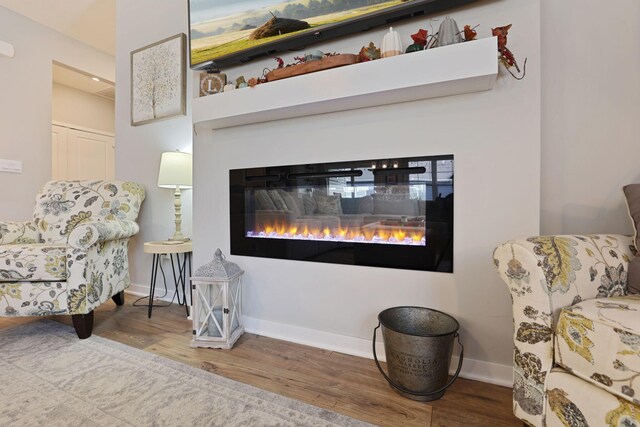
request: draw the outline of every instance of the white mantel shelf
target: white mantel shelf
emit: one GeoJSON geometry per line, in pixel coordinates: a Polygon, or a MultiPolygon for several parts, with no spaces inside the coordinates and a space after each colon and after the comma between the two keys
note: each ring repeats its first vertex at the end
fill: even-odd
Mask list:
{"type": "Polygon", "coordinates": [[[352,65],[275,81],[248,88],[193,99],[192,116],[195,125],[215,129],[375,106],[490,90],[494,85],[498,74],[497,39],[493,37],[352,65]]]}

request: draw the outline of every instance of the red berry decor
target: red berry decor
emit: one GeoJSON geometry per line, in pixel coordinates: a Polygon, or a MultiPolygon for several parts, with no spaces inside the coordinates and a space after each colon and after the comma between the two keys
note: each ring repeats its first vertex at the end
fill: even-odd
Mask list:
{"type": "Polygon", "coordinates": [[[514,66],[518,74],[521,72],[513,54],[506,46],[508,32],[512,25],[510,24],[505,26],[493,28],[492,31],[492,35],[497,37],[498,41],[498,52],[500,53],[499,60],[504,65],[507,70],[515,79],[520,80],[524,78],[526,73],[526,58],[525,58],[522,75],[520,76],[516,75],[509,69],[514,66]]]}

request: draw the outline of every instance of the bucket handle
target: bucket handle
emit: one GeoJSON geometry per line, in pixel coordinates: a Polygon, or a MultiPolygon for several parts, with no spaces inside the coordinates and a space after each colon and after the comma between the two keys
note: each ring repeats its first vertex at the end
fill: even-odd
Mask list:
{"type": "Polygon", "coordinates": [[[378,328],[380,328],[380,323],[375,327],[373,333],[373,350],[374,360],[380,372],[391,386],[404,393],[416,396],[428,396],[437,394],[444,391],[453,384],[453,382],[457,379],[462,367],[464,355],[464,347],[461,343],[459,337],[459,333],[456,331],[454,336],[457,340],[460,347],[459,362],[455,373],[450,381],[442,387],[434,391],[429,392],[423,391],[418,391],[418,392],[410,390],[395,382],[384,372],[378,360],[376,352],[376,335],[378,328]]]}

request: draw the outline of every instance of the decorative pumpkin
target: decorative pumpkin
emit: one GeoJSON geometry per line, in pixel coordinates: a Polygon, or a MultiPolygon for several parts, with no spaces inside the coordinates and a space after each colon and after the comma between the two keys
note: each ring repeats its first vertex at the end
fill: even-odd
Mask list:
{"type": "Polygon", "coordinates": [[[427,43],[428,38],[431,37],[433,40],[433,36],[428,36],[428,31],[423,29],[419,29],[417,33],[410,35],[414,43],[408,46],[405,53],[409,53],[427,49],[428,48],[427,43]]]}
{"type": "Polygon", "coordinates": [[[446,17],[439,27],[436,46],[437,47],[445,46],[462,42],[463,38],[460,31],[458,26],[455,20],[449,17],[446,17]]]}
{"type": "Polygon", "coordinates": [[[236,87],[235,83],[231,82],[227,84],[223,87],[223,91],[225,92],[228,92],[236,89],[236,87]]]}
{"type": "Polygon", "coordinates": [[[381,53],[382,58],[384,58],[399,55],[403,53],[403,49],[401,40],[399,35],[397,31],[394,31],[391,26],[388,33],[384,37],[382,42],[381,53]]]}
{"type": "Polygon", "coordinates": [[[324,56],[324,53],[321,51],[316,49],[309,52],[305,53],[304,57],[306,62],[321,60],[324,56]]]}
{"type": "Polygon", "coordinates": [[[415,43],[410,45],[409,45],[406,50],[405,53],[409,53],[419,51],[424,50],[424,48],[422,45],[415,43]]]}
{"type": "Polygon", "coordinates": [[[245,76],[241,76],[236,79],[236,88],[243,88],[248,87],[248,85],[244,77],[245,76]]]}

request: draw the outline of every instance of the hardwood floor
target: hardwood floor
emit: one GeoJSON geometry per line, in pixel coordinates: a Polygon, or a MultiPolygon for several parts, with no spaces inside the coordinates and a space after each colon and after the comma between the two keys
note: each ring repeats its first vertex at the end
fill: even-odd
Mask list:
{"type": "MultiPolygon", "coordinates": [[[[94,334],[242,382],[381,426],[448,426],[519,426],[523,425],[512,415],[511,389],[462,378],[458,379],[442,398],[436,401],[424,403],[409,400],[391,390],[371,360],[245,333],[231,350],[196,349],[188,347],[191,337],[191,323],[185,316],[184,308],[176,305],[164,308],[154,308],[152,318],[148,320],[146,309],[131,306],[134,296],[128,295],[124,306],[117,307],[113,302],[104,303],[95,313],[94,334]]],[[[0,318],[0,328],[40,320],[37,318],[0,318]]],[[[71,316],[57,316],[50,319],[71,325],[71,316]]]]}

